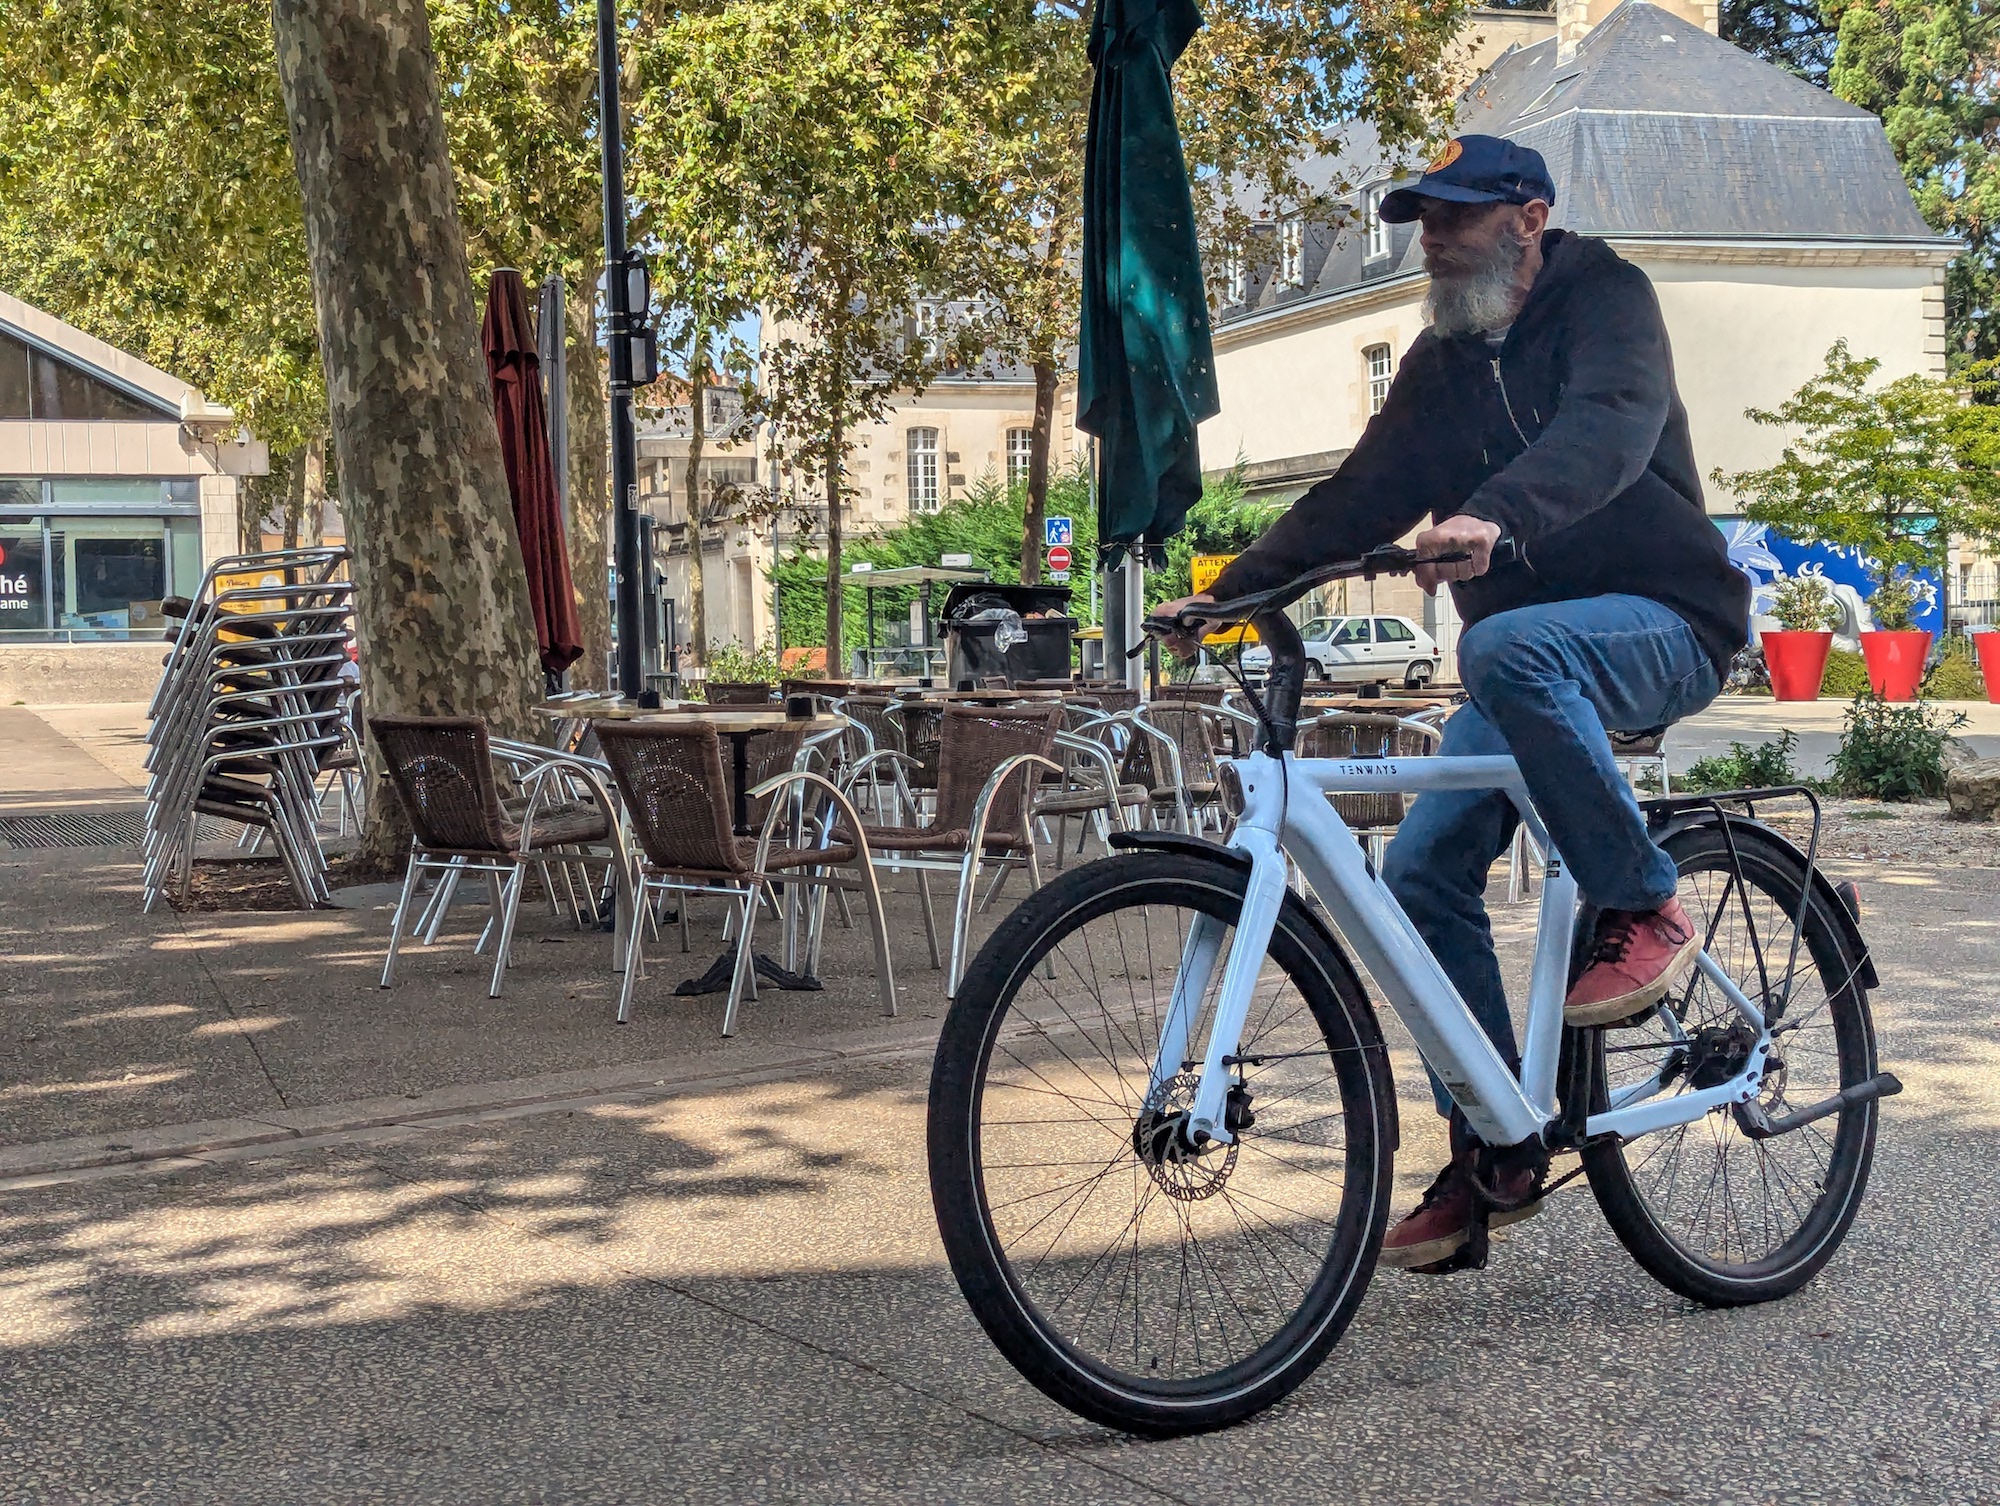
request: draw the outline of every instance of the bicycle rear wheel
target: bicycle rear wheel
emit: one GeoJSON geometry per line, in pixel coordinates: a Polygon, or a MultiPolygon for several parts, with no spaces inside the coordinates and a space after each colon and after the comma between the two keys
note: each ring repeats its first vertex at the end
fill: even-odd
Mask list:
{"type": "MultiPolygon", "coordinates": [[[[1743,1305],[1785,1297],[1816,1275],[1842,1241],[1861,1203],[1872,1157],[1879,1106],[1872,1099],[1772,1139],[1751,1138],[1726,1106],[1693,1123],[1583,1153],[1589,1183],[1612,1229],[1641,1266],[1667,1287],[1706,1306],[1743,1305]]],[[[1822,892],[1809,897],[1789,1000],[1773,1005],[1781,991],[1808,875],[1802,855],[1782,841],[1742,822],[1731,830],[1744,883],[1738,886],[1725,833],[1715,824],[1686,827],[1663,844],[1680,869],[1680,901],[1707,938],[1705,949],[1750,1000],[1775,1019],[1773,1046],[1758,1102],[1773,1121],[1867,1080],[1877,1072],[1874,1035],[1857,955],[1822,892]]],[[[1740,1071],[1755,1037],[1709,979],[1696,972],[1638,1028],[1582,1032],[1595,1057],[1594,1107],[1646,1090],[1679,1094],[1720,1083],[1740,1071]]]]}
{"type": "Polygon", "coordinates": [[[1224,956],[1245,893],[1245,870],[1220,859],[1154,851],[1115,856],[1065,874],[1030,897],[995,932],[971,967],[942,1030],[929,1097],[929,1153],[934,1206],[953,1271],[971,1308],[1002,1353],[1039,1389],[1083,1417],[1133,1432],[1163,1436],[1226,1426],[1274,1403],[1308,1377],[1347,1326],[1370,1277],[1387,1218],[1395,1129],[1393,1092],[1378,1026],[1352,970],[1326,931],[1288,895],[1241,1037],[1235,1145],[1175,1149],[1172,1117],[1192,1103],[1222,970],[1218,962],[1198,1006],[1182,1072],[1152,1089],[1152,1063],[1191,926],[1222,927],[1224,956]]]}

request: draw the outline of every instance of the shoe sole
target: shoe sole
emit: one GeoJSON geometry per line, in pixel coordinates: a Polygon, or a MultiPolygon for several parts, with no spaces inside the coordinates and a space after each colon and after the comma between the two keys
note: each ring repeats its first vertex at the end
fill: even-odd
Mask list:
{"type": "Polygon", "coordinates": [[[1565,1005],[1564,1020],[1567,1025],[1578,1028],[1599,1028],[1617,1025],[1646,1014],[1682,981],[1693,966],[1700,948],[1699,935],[1691,935],[1674,959],[1654,983],[1622,995],[1584,1005],[1565,1005]]]}
{"type": "MultiPolygon", "coordinates": [[[[1452,1234],[1418,1244],[1395,1247],[1384,1245],[1378,1256],[1378,1265],[1401,1269],[1428,1265],[1445,1259],[1456,1253],[1466,1243],[1467,1233],[1462,1228],[1452,1234]]],[[[1493,1213],[1488,1220],[1489,1231],[1496,1231],[1533,1217],[1543,1210],[1543,1199],[1538,1200],[1519,1209],[1493,1213]]]]}

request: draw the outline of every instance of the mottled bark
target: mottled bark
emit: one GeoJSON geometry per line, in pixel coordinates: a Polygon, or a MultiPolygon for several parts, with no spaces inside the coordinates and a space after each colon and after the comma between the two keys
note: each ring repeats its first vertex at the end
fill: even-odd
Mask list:
{"type": "Polygon", "coordinates": [[[705,665],[708,651],[705,610],[705,583],[702,541],[704,512],[700,484],[700,465],[705,437],[704,391],[710,376],[706,351],[707,332],[697,326],[692,344],[689,366],[690,398],[690,444],[686,470],[686,511],[688,522],[688,599],[689,633],[696,661],[705,665]]]}
{"type": "Polygon", "coordinates": [[[609,689],[608,662],[612,639],[608,555],[610,507],[608,439],[608,392],[601,353],[596,340],[595,288],[600,270],[593,264],[567,286],[566,352],[569,447],[567,484],[568,512],[567,536],[578,601],[583,655],[568,673],[573,688],[609,689]]]}
{"type": "Polygon", "coordinates": [[[1053,358],[1037,358],[1033,364],[1035,395],[1020,562],[1020,578],[1023,584],[1039,584],[1043,554],[1043,539],[1049,476],[1049,465],[1059,374],[1053,358]]]}
{"type": "Polygon", "coordinates": [[[303,490],[303,508],[299,533],[300,542],[308,547],[323,543],[326,507],[328,499],[326,468],[326,435],[316,433],[304,446],[302,468],[303,490]]]}
{"type": "MultiPolygon", "coordinates": [[[[353,560],[365,705],[377,713],[478,715],[504,736],[531,735],[540,680],[526,585],[478,338],[479,320],[456,203],[424,0],[276,0],[273,16],[276,55],[303,205],[338,478],[353,560]]],[[[364,843],[370,857],[390,861],[397,845],[395,802],[378,801],[364,843]]]]}

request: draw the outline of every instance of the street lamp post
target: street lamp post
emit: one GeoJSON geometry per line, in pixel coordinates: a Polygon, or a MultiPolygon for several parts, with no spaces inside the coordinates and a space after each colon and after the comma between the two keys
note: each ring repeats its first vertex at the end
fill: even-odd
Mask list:
{"type": "Polygon", "coordinates": [[[610,400],[609,433],[614,510],[614,552],[616,579],[617,682],[620,694],[636,699],[643,690],[641,615],[643,611],[637,490],[636,432],[633,413],[633,314],[626,242],[626,214],[615,0],[597,0],[599,120],[603,170],[603,214],[610,400]]]}

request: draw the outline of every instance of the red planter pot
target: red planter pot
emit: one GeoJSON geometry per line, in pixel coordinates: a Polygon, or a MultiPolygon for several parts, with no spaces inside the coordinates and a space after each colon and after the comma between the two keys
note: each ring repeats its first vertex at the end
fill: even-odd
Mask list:
{"type": "Polygon", "coordinates": [[[1871,689],[1885,701],[1914,701],[1923,675],[1924,661],[1933,636],[1928,630],[1901,630],[1897,631],[1867,631],[1860,634],[1871,689]]]}
{"type": "Polygon", "coordinates": [[[1818,698],[1834,635],[1829,631],[1787,631],[1771,630],[1760,635],[1774,698],[1781,701],[1810,701],[1818,698]]]}
{"type": "Polygon", "coordinates": [[[1981,673],[1985,682],[1989,702],[2000,706],[2000,629],[1974,634],[1973,639],[1977,652],[1981,673]]]}

